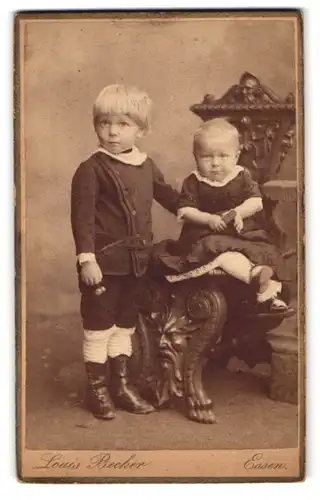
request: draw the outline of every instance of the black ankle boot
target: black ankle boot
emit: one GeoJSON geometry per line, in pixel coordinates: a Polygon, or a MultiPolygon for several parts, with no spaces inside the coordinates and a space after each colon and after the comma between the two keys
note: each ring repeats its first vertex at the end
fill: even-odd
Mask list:
{"type": "Polygon", "coordinates": [[[135,388],[129,384],[128,365],[129,357],[125,355],[121,355],[114,358],[110,358],[112,381],[112,392],[116,406],[132,413],[141,414],[146,414],[154,411],[154,407],[148,403],[141,397],[136,388],[135,388]]]}
{"type": "Polygon", "coordinates": [[[110,420],[115,418],[115,410],[106,385],[106,368],[105,364],[90,362],[85,363],[88,379],[88,389],[86,399],[88,407],[94,416],[99,419],[110,420]]]}

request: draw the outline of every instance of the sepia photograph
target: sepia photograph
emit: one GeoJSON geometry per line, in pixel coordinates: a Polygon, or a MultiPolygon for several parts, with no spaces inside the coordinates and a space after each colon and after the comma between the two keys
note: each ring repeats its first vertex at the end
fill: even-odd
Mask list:
{"type": "Polygon", "coordinates": [[[305,353],[303,71],[303,22],[300,10],[211,11],[20,12],[14,18],[15,194],[17,437],[18,476],[22,482],[290,482],[303,480],[305,472],[305,353]]]}

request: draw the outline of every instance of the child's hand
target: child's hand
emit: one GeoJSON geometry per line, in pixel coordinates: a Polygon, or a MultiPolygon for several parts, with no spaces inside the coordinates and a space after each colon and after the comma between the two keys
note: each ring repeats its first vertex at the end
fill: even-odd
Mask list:
{"type": "Polygon", "coordinates": [[[208,220],[208,226],[214,231],[219,232],[226,228],[227,227],[221,216],[217,215],[210,215],[209,219],[208,220]]]}
{"type": "Polygon", "coordinates": [[[82,264],[80,273],[82,281],[88,286],[92,286],[97,285],[101,282],[103,276],[100,268],[96,261],[89,261],[91,262],[86,262],[82,264]]]}
{"type": "Polygon", "coordinates": [[[237,232],[240,233],[242,231],[243,227],[243,220],[241,216],[237,213],[234,220],[234,226],[237,232]]]}

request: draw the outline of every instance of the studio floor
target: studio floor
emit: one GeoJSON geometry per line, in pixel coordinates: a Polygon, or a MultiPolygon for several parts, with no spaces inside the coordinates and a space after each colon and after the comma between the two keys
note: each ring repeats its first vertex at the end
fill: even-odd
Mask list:
{"type": "Polygon", "coordinates": [[[184,416],[182,411],[173,408],[165,409],[146,416],[134,415],[119,411],[114,421],[106,422],[95,419],[82,405],[81,399],[86,380],[83,366],[81,362],[81,328],[77,317],[53,318],[35,316],[30,318],[27,328],[27,376],[26,447],[32,449],[74,450],[99,449],[109,450],[202,449],[226,449],[279,448],[296,447],[298,443],[298,406],[271,400],[267,395],[268,373],[268,366],[258,366],[252,371],[234,358],[229,364],[228,369],[218,370],[212,365],[207,366],[205,373],[205,385],[209,394],[214,400],[217,423],[213,425],[205,425],[190,421],[184,416]]]}

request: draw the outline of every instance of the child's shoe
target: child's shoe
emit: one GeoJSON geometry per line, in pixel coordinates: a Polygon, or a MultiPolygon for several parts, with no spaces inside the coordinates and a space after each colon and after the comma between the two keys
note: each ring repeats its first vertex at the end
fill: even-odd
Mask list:
{"type": "Polygon", "coordinates": [[[295,312],[293,308],[289,306],[279,297],[282,287],[281,283],[271,280],[269,280],[263,293],[258,293],[257,296],[258,310],[256,311],[260,314],[272,315],[278,315],[282,317],[287,317],[292,316],[295,312]]]}
{"type": "Polygon", "coordinates": [[[270,311],[273,312],[287,312],[289,308],[289,306],[282,300],[276,297],[277,298],[272,299],[270,306],[270,311]]]}
{"type": "Polygon", "coordinates": [[[110,420],[116,417],[114,406],[109,394],[106,384],[106,366],[103,364],[92,362],[88,362],[85,364],[88,378],[88,389],[86,399],[87,404],[94,417],[99,419],[110,420]]]}

